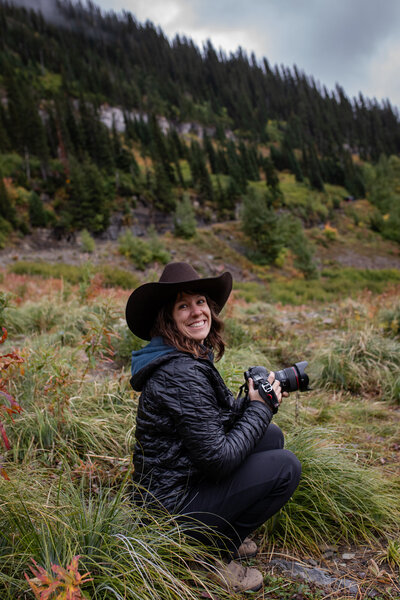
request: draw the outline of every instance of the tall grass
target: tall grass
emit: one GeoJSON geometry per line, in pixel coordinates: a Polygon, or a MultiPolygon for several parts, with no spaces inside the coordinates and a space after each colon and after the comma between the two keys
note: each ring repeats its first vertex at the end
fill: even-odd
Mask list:
{"type": "Polygon", "coordinates": [[[326,348],[320,352],[314,363],[314,372],[315,378],[319,385],[346,390],[351,392],[368,394],[375,398],[396,402],[400,402],[400,343],[396,340],[386,338],[372,328],[368,328],[360,331],[350,331],[338,337],[326,348]]]}
{"type": "Polygon", "coordinates": [[[198,599],[200,590],[218,594],[220,598],[229,598],[227,594],[216,585],[200,576],[193,567],[193,562],[209,564],[212,558],[204,548],[196,547],[186,539],[173,519],[167,514],[151,514],[137,507],[133,509],[129,497],[129,489],[126,478],[115,488],[96,488],[86,478],[71,480],[73,473],[65,471],[56,479],[41,469],[35,474],[41,478],[42,486],[36,485],[34,491],[28,484],[30,475],[20,469],[18,473],[11,473],[12,483],[0,482],[1,531],[0,536],[0,592],[3,600],[14,599],[26,593],[28,588],[24,575],[33,559],[49,573],[53,564],[64,566],[79,554],[83,570],[89,572],[92,580],[87,582],[84,589],[91,598],[105,600],[119,598],[130,600],[198,599]],[[45,482],[49,485],[45,491],[45,482]]]}
{"type": "Polygon", "coordinates": [[[275,528],[275,535],[289,547],[293,547],[294,539],[297,546],[309,550],[317,550],[319,544],[327,541],[353,543],[360,540],[369,541],[375,536],[380,537],[389,531],[396,532],[400,521],[399,482],[388,481],[378,469],[368,468],[357,462],[354,450],[336,442],[332,431],[322,428],[292,428],[292,432],[287,435],[287,448],[294,452],[302,464],[302,475],[300,484],[293,497],[281,512],[277,522],[273,520],[265,527],[268,533],[275,528]]]}
{"type": "MultiPolygon", "coordinates": [[[[4,310],[5,324],[10,330],[10,344],[19,343],[25,360],[25,372],[15,373],[11,390],[23,410],[6,429],[13,446],[7,453],[4,466],[11,481],[0,480],[0,597],[9,600],[27,595],[28,586],[24,578],[32,559],[48,571],[54,563],[65,567],[75,555],[80,555],[81,572],[89,571],[93,580],[84,584],[84,590],[93,599],[198,599],[203,589],[227,599],[199,570],[193,568],[192,562],[208,564],[212,560],[206,549],[194,546],[169,514],[149,513],[131,503],[131,454],[133,449],[137,396],[129,387],[129,353],[138,340],[124,335],[123,305],[112,306],[97,297],[82,303],[73,291],[67,299],[60,293],[36,303],[27,302],[4,310]]],[[[388,474],[366,466],[327,421],[325,430],[297,422],[295,401],[284,403],[276,419],[286,432],[287,445],[300,459],[304,468],[300,487],[281,515],[268,526],[287,548],[315,550],[321,541],[372,541],[376,535],[396,533],[400,519],[399,488],[388,474]]],[[[354,309],[364,320],[358,331],[333,337],[326,351],[315,350],[313,386],[327,391],[343,387],[357,393],[375,393],[378,386],[393,401],[388,382],[399,365],[399,341],[382,336],[382,330],[363,327],[369,313],[357,305],[354,309]]],[[[231,311],[227,329],[233,346],[217,367],[233,391],[243,383],[243,370],[257,363],[276,369],[278,354],[268,336],[277,342],[286,337],[293,353],[305,343],[303,330],[281,322],[279,311],[259,299],[259,284],[239,285],[237,295],[249,294],[244,303],[242,297],[231,311]]],[[[324,331],[319,333],[327,345],[324,331]]]]}

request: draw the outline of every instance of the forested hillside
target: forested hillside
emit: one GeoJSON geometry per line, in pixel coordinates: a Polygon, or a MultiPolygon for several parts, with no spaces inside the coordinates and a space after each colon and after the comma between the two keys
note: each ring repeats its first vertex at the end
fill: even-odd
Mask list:
{"type": "Polygon", "coordinates": [[[175,216],[175,222],[182,222],[182,213],[202,222],[233,219],[241,202],[257,203],[268,217],[271,231],[277,210],[300,218],[302,227],[327,222],[344,196],[367,197],[375,208],[369,215],[369,225],[390,239],[400,240],[400,205],[398,187],[400,176],[400,122],[397,110],[387,101],[382,103],[362,97],[349,99],[340,85],[331,92],[297,68],[270,66],[266,58],[249,57],[243,49],[229,55],[215,50],[209,41],[201,50],[189,39],[177,36],[171,43],[152,23],[139,24],[131,14],[102,13],[94,4],[83,5],[59,1],[57,24],[50,23],[40,14],[0,1],[0,197],[0,243],[4,246],[14,230],[24,235],[36,227],[48,226],[60,236],[84,229],[99,234],[107,229],[112,213],[119,210],[127,224],[134,219],[138,203],[175,216]],[[293,202],[285,189],[286,174],[293,174],[302,202],[293,202]],[[122,117],[122,124],[110,118],[112,106],[122,117]],[[317,196],[323,211],[309,209],[317,196]]]}
{"type": "Polygon", "coordinates": [[[243,594],[225,590],[208,576],[215,568],[215,558],[206,547],[195,545],[171,515],[132,504],[132,465],[138,397],[129,384],[131,352],[146,343],[129,332],[124,311],[132,288],[157,279],[168,261],[188,261],[205,278],[231,271],[235,288],[222,314],[227,351],[216,367],[236,397],[246,369],[257,363],[275,371],[306,360],[311,390],[286,396],[274,420],[285,433],[285,444],[303,463],[299,489],[282,510],[254,533],[261,552],[250,562],[263,572],[265,589],[253,597],[275,600],[359,599],[396,600],[400,599],[400,120],[390,102],[348,97],[343,89],[327,90],[298,68],[277,67],[242,50],[228,56],[208,43],[201,49],[182,36],[170,41],[152,23],[139,24],[131,14],[102,14],[96,5],[54,0],[51,22],[38,13],[0,1],[0,600],[83,600],[160,600],[243,599],[243,594]]]}

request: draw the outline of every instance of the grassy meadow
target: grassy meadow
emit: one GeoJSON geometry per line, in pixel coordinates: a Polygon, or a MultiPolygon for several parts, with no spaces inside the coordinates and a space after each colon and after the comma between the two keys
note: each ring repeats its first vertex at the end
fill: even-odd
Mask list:
{"type": "MultiPolygon", "coordinates": [[[[138,282],[156,278],[162,267],[156,264],[146,271],[75,267],[16,262],[1,272],[1,323],[9,335],[0,347],[3,437],[10,445],[2,451],[0,486],[0,596],[3,600],[38,598],[79,598],[143,600],[166,599],[234,598],[209,580],[203,570],[211,561],[206,549],[193,546],[169,515],[146,513],[130,504],[135,417],[138,395],[130,389],[130,352],[142,343],[128,332],[123,313],[130,290],[138,282]],[[15,413],[6,412],[13,398],[15,413]]],[[[263,552],[257,564],[267,572],[266,555],[274,550],[292,556],[319,558],[323,544],[365,545],[372,549],[377,563],[396,579],[400,565],[400,331],[399,270],[369,271],[365,269],[327,268],[318,280],[309,282],[292,273],[291,278],[251,264],[242,257],[234,291],[224,313],[228,349],[218,368],[232,390],[237,391],[243,380],[243,370],[257,363],[276,370],[302,360],[307,360],[312,390],[286,398],[275,420],[284,430],[288,448],[294,451],[304,465],[300,487],[283,511],[257,533],[263,552]]],[[[292,588],[289,596],[287,580],[267,576],[266,598],[323,598],[323,591],[292,588]]],[[[199,233],[196,247],[177,239],[175,259],[204,254],[209,245],[208,232],[199,233]]],[[[226,251],[221,237],[211,248],[228,264],[234,261],[233,250],[226,251]]],[[[393,584],[381,588],[381,598],[395,598],[393,584]]]]}

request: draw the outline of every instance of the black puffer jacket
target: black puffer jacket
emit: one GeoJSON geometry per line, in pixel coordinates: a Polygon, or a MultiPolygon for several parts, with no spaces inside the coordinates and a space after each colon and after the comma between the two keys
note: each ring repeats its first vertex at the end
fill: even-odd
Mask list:
{"type": "Polygon", "coordinates": [[[145,488],[169,511],[178,513],[190,491],[203,478],[214,480],[222,479],[238,467],[262,437],[272,417],[272,413],[268,406],[261,402],[255,401],[245,404],[241,401],[236,401],[213,364],[212,360],[196,359],[192,356],[164,345],[161,338],[155,338],[144,350],[133,353],[133,364],[131,384],[135,390],[142,390],[139,402],[136,427],[136,443],[134,453],[135,481],[145,488]]]}

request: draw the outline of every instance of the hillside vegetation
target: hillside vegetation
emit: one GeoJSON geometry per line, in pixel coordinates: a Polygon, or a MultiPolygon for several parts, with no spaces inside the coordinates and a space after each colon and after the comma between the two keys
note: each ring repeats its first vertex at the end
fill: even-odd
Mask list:
{"type": "MultiPolygon", "coordinates": [[[[60,594],[67,579],[51,566],[70,567],[70,576],[89,598],[199,598],[204,590],[224,598],[224,592],[213,587],[200,566],[209,564],[210,557],[183,538],[173,518],[132,509],[130,477],[137,397],[129,387],[130,351],[143,345],[125,326],[124,309],[130,290],[140,282],[158,278],[161,265],[155,261],[143,271],[127,267],[129,261],[109,245],[101,252],[97,247],[89,264],[81,252],[82,266],[28,261],[13,261],[3,271],[1,324],[8,329],[8,339],[3,346],[3,355],[15,347],[15,354],[23,360],[2,370],[2,382],[20,408],[11,419],[3,413],[5,431],[11,447],[3,453],[1,488],[1,598],[22,598],[35,584],[35,574],[56,581],[60,594]],[[105,250],[113,269],[95,267],[105,250]],[[112,277],[112,272],[120,274],[119,287],[112,277]],[[81,582],[79,576],[89,572],[81,582]]],[[[299,489],[280,515],[257,533],[263,550],[258,567],[271,574],[266,557],[271,552],[320,561],[324,543],[345,548],[369,544],[371,560],[362,580],[356,579],[361,590],[378,589],[381,598],[396,598],[400,512],[399,475],[400,363],[399,313],[400,270],[329,268],[310,284],[288,261],[285,267],[256,266],[232,248],[241,238],[234,228],[216,227],[199,231],[192,242],[166,235],[162,239],[164,251],[173,250],[175,260],[191,260],[204,275],[218,273],[224,265],[236,272],[234,292],[224,313],[228,351],[218,367],[230,387],[237,391],[243,380],[243,370],[256,363],[275,369],[288,366],[299,360],[308,360],[312,391],[287,398],[275,420],[284,429],[288,446],[302,461],[303,475],[299,489]],[[377,581],[373,565],[380,564],[382,584],[377,581]]],[[[282,598],[289,581],[270,574],[265,579],[272,598],[282,598]]],[[[293,582],[290,593],[304,593],[306,598],[316,598],[313,592],[293,582]]]]}
{"type": "MultiPolygon", "coordinates": [[[[58,16],[56,25],[45,20],[41,14],[0,1],[0,57],[0,246],[11,242],[14,231],[21,237],[38,227],[48,227],[58,239],[83,229],[105,236],[116,212],[121,226],[134,224],[143,206],[154,215],[173,216],[177,233],[190,237],[194,224],[233,219],[242,203],[257,203],[258,210],[268,213],[268,228],[273,227],[276,210],[296,217],[298,246],[301,227],[327,223],[342,197],[369,198],[368,225],[388,239],[399,241],[400,222],[399,177],[400,126],[398,114],[388,101],[381,104],[360,96],[350,100],[340,87],[331,92],[297,69],[271,67],[266,59],[259,60],[240,50],[233,54],[217,53],[210,42],[201,50],[186,38],[177,37],[171,42],[149,22],[142,26],[129,14],[102,13],[94,4],[82,5],[64,1],[53,4],[58,16]]],[[[279,256],[279,247],[266,256],[264,251],[253,247],[253,259],[273,261],[279,256]]]]}

